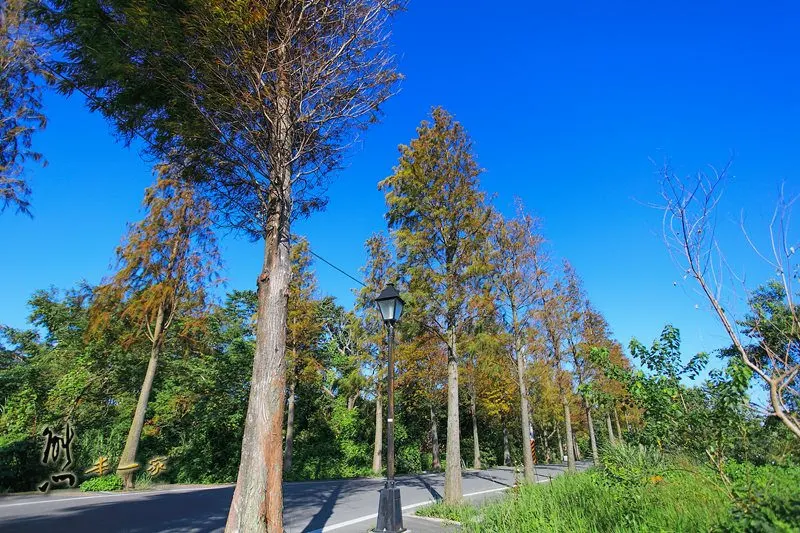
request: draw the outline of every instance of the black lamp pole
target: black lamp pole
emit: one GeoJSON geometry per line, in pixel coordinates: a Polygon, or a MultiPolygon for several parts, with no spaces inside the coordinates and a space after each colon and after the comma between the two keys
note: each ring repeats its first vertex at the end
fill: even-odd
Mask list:
{"type": "Polygon", "coordinates": [[[394,347],[394,324],[387,324],[388,336],[388,402],[387,425],[387,487],[394,487],[395,465],[394,442],[394,361],[393,357],[394,347]]]}
{"type": "Polygon", "coordinates": [[[384,487],[380,492],[378,514],[376,527],[373,531],[377,533],[400,533],[407,530],[403,527],[400,489],[395,486],[394,422],[394,326],[402,314],[404,303],[393,285],[389,284],[376,299],[378,306],[387,329],[388,351],[388,402],[387,425],[387,480],[384,487]]]}

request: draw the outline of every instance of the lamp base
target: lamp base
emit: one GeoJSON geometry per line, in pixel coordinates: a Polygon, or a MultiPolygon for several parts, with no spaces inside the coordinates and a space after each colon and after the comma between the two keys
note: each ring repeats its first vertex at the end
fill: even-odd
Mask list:
{"type": "Polygon", "coordinates": [[[400,489],[392,485],[388,485],[380,490],[379,505],[377,521],[377,525],[372,531],[375,533],[399,533],[407,531],[403,526],[400,489]]]}

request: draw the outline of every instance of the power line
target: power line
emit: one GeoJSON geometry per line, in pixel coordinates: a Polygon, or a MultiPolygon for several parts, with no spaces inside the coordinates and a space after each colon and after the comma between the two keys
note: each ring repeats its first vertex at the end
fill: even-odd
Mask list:
{"type": "Polygon", "coordinates": [[[367,287],[367,285],[361,281],[335,265],[330,262],[314,252],[309,250],[311,254],[315,257],[319,259],[333,268],[359,284],[364,287],[367,287]]]}

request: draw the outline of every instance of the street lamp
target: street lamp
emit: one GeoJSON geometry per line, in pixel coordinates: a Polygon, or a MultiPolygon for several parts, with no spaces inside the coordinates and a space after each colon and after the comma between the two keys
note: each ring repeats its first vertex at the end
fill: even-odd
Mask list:
{"type": "Polygon", "coordinates": [[[394,439],[394,393],[393,389],[394,371],[393,349],[394,345],[394,325],[402,316],[404,303],[393,284],[388,284],[375,300],[387,329],[388,337],[388,402],[387,425],[387,480],[385,486],[380,492],[377,526],[373,531],[377,533],[397,533],[405,531],[402,521],[402,512],[400,490],[396,487],[394,478],[395,470],[394,439]]]}

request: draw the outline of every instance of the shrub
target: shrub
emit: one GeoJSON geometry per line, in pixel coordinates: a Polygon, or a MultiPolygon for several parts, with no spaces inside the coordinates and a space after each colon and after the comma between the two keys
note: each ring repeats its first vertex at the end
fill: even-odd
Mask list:
{"type": "Polygon", "coordinates": [[[123,482],[122,478],[115,474],[111,474],[100,477],[93,477],[83,482],[80,486],[80,490],[85,492],[92,491],[108,491],[121,490],[123,487],[123,482]]]}
{"type": "Polygon", "coordinates": [[[24,436],[15,436],[13,437],[0,437],[0,487],[0,491],[26,491],[35,490],[37,484],[45,480],[48,476],[48,472],[45,466],[41,464],[41,446],[35,438],[24,436]]]}
{"type": "Polygon", "coordinates": [[[727,519],[720,524],[718,531],[727,532],[800,532],[800,474],[800,468],[796,467],[789,468],[769,466],[755,466],[751,464],[729,463],[724,470],[732,483],[732,491],[734,498],[734,505],[727,519]]]}
{"type": "Polygon", "coordinates": [[[653,482],[663,478],[670,466],[668,459],[658,450],[654,448],[636,446],[622,442],[614,444],[606,444],[602,449],[601,462],[605,472],[614,480],[630,485],[641,485],[653,482]]]}
{"type": "Polygon", "coordinates": [[[422,457],[418,446],[412,445],[401,446],[397,451],[396,460],[396,469],[398,473],[413,473],[422,471],[422,457]]]}

